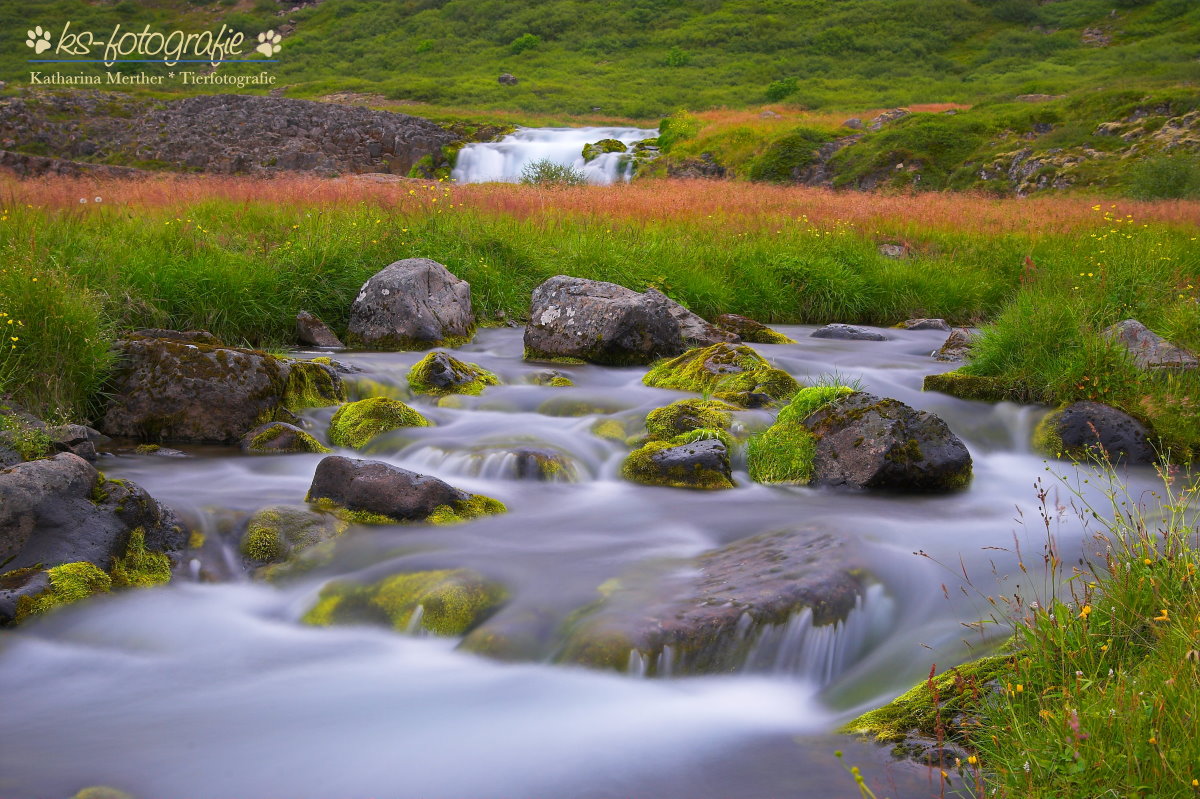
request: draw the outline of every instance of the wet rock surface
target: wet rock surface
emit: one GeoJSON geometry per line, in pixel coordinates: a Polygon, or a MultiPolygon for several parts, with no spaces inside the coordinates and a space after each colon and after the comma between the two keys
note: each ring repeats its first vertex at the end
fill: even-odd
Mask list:
{"type": "Polygon", "coordinates": [[[810,335],[814,338],[824,339],[885,341],[887,337],[881,333],[856,326],[838,323],[827,325],[815,331],[810,335]]]}
{"type": "Polygon", "coordinates": [[[1091,457],[1099,457],[1115,463],[1150,464],[1156,460],[1156,453],[1150,441],[1150,432],[1139,420],[1119,409],[1092,401],[1081,401],[1052,412],[1041,421],[1034,435],[1034,449],[1050,457],[1062,457],[1086,460],[1091,457]]]}
{"type": "Polygon", "coordinates": [[[328,500],[346,509],[380,515],[398,521],[415,521],[427,518],[440,507],[468,500],[471,495],[434,477],[413,472],[378,461],[370,461],[331,456],[322,460],[318,466],[307,496],[308,501],[328,500]]]}
{"type": "Polygon", "coordinates": [[[470,284],[454,276],[444,265],[426,258],[411,258],[392,263],[364,283],[351,308],[346,342],[353,346],[390,350],[420,350],[442,345],[451,346],[464,343],[474,334],[475,319],[472,311],[470,284]]]}

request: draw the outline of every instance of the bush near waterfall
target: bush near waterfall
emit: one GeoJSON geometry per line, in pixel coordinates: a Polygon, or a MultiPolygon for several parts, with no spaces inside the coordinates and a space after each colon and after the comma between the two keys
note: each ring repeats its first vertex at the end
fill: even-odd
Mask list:
{"type": "Polygon", "coordinates": [[[560,164],[550,159],[540,159],[523,166],[520,180],[520,184],[555,188],[580,186],[587,185],[587,179],[584,173],[570,165],[560,164]]]}

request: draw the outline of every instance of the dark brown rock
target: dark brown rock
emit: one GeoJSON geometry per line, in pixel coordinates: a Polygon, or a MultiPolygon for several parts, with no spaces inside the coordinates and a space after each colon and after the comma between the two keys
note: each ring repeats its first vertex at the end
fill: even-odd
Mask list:
{"type": "Polygon", "coordinates": [[[297,315],[296,321],[297,327],[297,339],[300,343],[317,347],[336,348],[343,348],[344,344],[329,327],[324,324],[319,318],[307,311],[302,310],[297,315]]]}
{"type": "Polygon", "coordinates": [[[1083,400],[1052,412],[1042,420],[1035,432],[1034,448],[1051,457],[1064,457],[1086,460],[1090,457],[1102,457],[1113,463],[1123,462],[1141,465],[1155,463],[1156,457],[1147,428],[1138,420],[1125,412],[1104,404],[1083,400]]]}
{"type": "Polygon", "coordinates": [[[362,511],[387,517],[400,521],[417,521],[426,518],[441,506],[467,500],[472,496],[434,477],[413,472],[381,462],[346,458],[341,456],[330,456],[323,459],[318,466],[307,496],[308,501],[328,500],[352,511],[362,511]]]}

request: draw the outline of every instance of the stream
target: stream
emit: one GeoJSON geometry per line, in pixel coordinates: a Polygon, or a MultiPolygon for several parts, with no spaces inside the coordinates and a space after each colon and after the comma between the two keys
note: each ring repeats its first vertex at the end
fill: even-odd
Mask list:
{"type": "Polygon", "coordinates": [[[525,166],[544,159],[580,170],[592,184],[608,184],[629,180],[632,174],[623,160],[624,153],[603,153],[586,164],[582,155],[583,145],[606,139],[617,139],[626,145],[657,136],[659,131],[651,129],[586,127],[582,128],[522,128],[496,142],[471,143],[458,152],[451,178],[458,183],[501,182],[519,182],[525,166]]]}
{"type": "MultiPolygon", "coordinates": [[[[1034,480],[1055,482],[1028,443],[1040,409],[970,402],[920,390],[923,375],[953,367],[928,357],[946,338],[945,332],[886,330],[888,342],[813,340],[810,326],[779,326],[799,344],[754,346],[764,356],[803,381],[831,375],[939,415],[966,442],[974,459],[974,482],[966,492],[936,496],[904,496],[754,484],[735,457],[735,490],[701,492],[636,485],[618,476],[627,447],[590,431],[599,418],[634,418],[687,394],[643,387],[644,369],[556,365],[576,386],[556,389],[526,382],[547,365],[523,362],[520,329],[485,329],[454,355],[497,373],[504,383],[454,408],[405,394],[406,372],[424,353],[338,353],[336,359],[364,370],[347,378],[409,400],[437,426],[399,430],[376,439],[365,454],[504,501],[511,512],[448,528],[420,525],[354,528],[340,539],[333,563],[280,588],[249,581],[237,553],[238,519],[268,504],[302,502],[320,455],[246,456],[231,448],[183,447],[193,458],[120,455],[97,464],[109,477],[133,479],[209,535],[203,567],[222,582],[188,581],[95,599],[0,635],[4,733],[0,748],[0,797],[67,797],[85,785],[110,784],[144,799],[236,799],[614,797],[813,799],[857,796],[853,781],[832,754],[840,748],[880,795],[903,799],[939,795],[938,783],[927,768],[891,760],[886,749],[835,734],[841,723],[913,686],[935,664],[946,669],[988,642],[962,624],[987,617],[991,607],[973,590],[960,591],[964,570],[982,594],[1010,593],[1039,571],[1044,542],[1034,480]],[[827,530],[847,541],[878,583],[845,623],[819,630],[799,624],[733,674],[647,678],[537,662],[505,663],[455,650],[456,640],[406,636],[375,627],[312,628],[297,623],[326,580],[387,564],[412,570],[469,567],[508,586],[510,598],[499,614],[548,613],[560,619],[597,598],[597,586],[630,570],[692,556],[749,536],[799,525],[827,530]],[[507,447],[529,444],[561,452],[570,464],[554,482],[520,480],[507,447]],[[1031,566],[1028,578],[1017,569],[1014,535],[1031,566]]],[[[1069,564],[1084,554],[1088,537],[1068,513],[1054,525],[1062,558],[1069,564]]],[[[1155,484],[1148,468],[1126,475],[1133,495],[1155,484]]],[[[314,434],[322,437],[333,408],[305,412],[314,434]]],[[[736,415],[749,430],[767,426],[771,415],[753,411],[736,415]]]]}

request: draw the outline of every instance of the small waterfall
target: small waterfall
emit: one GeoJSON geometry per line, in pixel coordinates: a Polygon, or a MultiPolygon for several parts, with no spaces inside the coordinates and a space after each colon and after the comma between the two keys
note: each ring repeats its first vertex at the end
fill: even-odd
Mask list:
{"type": "Polygon", "coordinates": [[[548,482],[580,482],[581,469],[575,460],[560,451],[546,447],[516,446],[509,448],[500,447],[470,450],[449,450],[434,446],[425,446],[405,456],[416,466],[455,475],[488,479],[521,480],[538,480],[548,482]]]}
{"type": "Polygon", "coordinates": [[[618,140],[627,145],[658,135],[654,129],[588,127],[584,128],[521,128],[498,142],[472,143],[459,151],[451,178],[460,183],[501,182],[518,182],[525,166],[539,160],[548,159],[558,164],[571,166],[583,172],[592,184],[607,184],[630,179],[621,153],[604,153],[586,165],[581,153],[585,144],[609,138],[618,140]]]}

